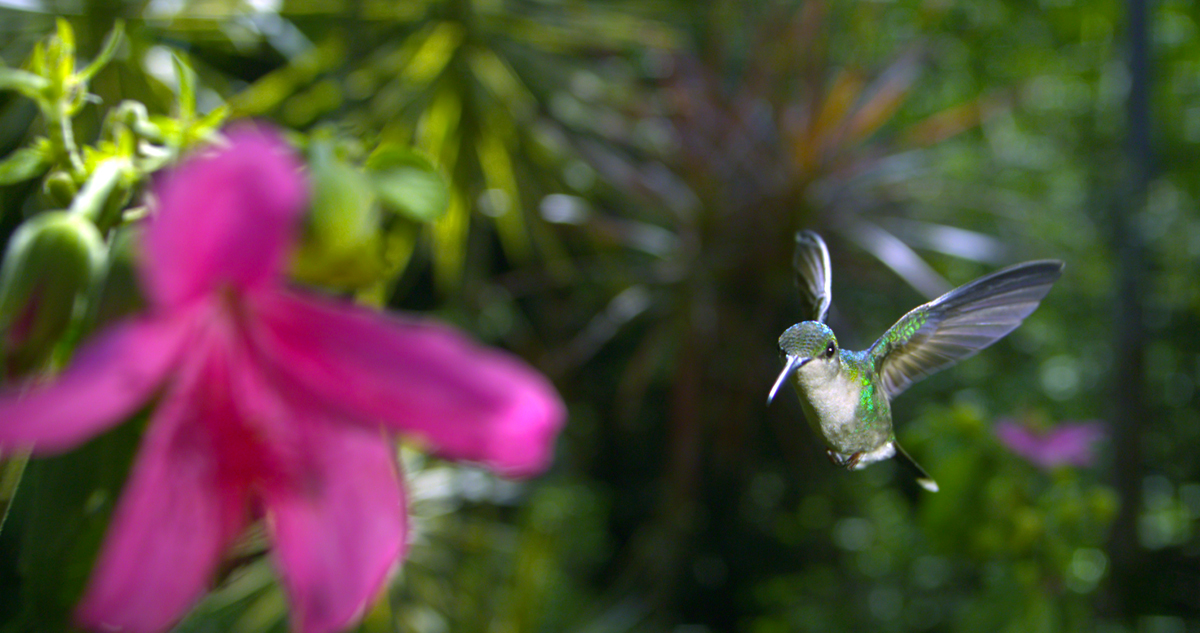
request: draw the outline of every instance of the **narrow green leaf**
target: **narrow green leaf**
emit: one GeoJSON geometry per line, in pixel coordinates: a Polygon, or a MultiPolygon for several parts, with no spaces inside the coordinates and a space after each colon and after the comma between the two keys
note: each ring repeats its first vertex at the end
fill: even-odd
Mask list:
{"type": "Polygon", "coordinates": [[[222,104],[203,116],[195,123],[192,134],[193,139],[206,139],[219,129],[230,115],[230,107],[226,104],[222,104]]]}
{"type": "Polygon", "coordinates": [[[449,202],[449,188],[447,182],[429,159],[410,148],[385,143],[377,148],[368,158],[364,166],[381,200],[388,209],[420,222],[431,222],[445,215],[449,202]]]}
{"type": "Polygon", "coordinates": [[[210,633],[214,631],[236,631],[248,624],[259,625],[263,628],[251,628],[258,633],[273,633],[286,631],[286,611],[278,612],[276,617],[262,617],[264,605],[284,599],[269,557],[259,557],[233,571],[227,578],[206,595],[200,603],[175,627],[171,629],[172,633],[210,633]]]}
{"type": "Polygon", "coordinates": [[[434,248],[433,255],[433,264],[435,284],[441,292],[448,293],[454,290],[461,282],[466,259],[466,247],[470,224],[470,206],[458,190],[451,193],[447,213],[433,224],[432,236],[434,248]]]}
{"type": "Polygon", "coordinates": [[[194,120],[196,112],[196,100],[195,85],[196,77],[194,71],[178,53],[173,53],[172,60],[178,83],[179,105],[179,116],[185,128],[194,120]]]}
{"type": "Polygon", "coordinates": [[[65,18],[59,17],[57,21],[57,37],[51,39],[51,43],[48,49],[49,53],[47,61],[51,64],[50,70],[52,74],[51,78],[60,90],[69,85],[75,71],[75,39],[72,27],[65,18]]]}
{"type": "Polygon", "coordinates": [[[23,482],[13,504],[8,526],[19,539],[18,563],[20,602],[25,618],[31,625],[27,630],[50,631],[68,631],[67,620],[85,585],[134,454],[144,425],[144,415],[136,422],[123,424],[69,453],[30,461],[23,482]]]}
{"type": "Polygon", "coordinates": [[[530,241],[521,204],[520,193],[513,170],[511,155],[503,138],[489,130],[507,127],[496,117],[492,117],[492,125],[478,137],[476,147],[480,166],[483,173],[491,208],[487,212],[493,217],[503,245],[508,255],[518,261],[528,259],[531,253],[530,241]]]}
{"type": "Polygon", "coordinates": [[[57,37],[64,53],[68,56],[73,56],[75,49],[75,40],[74,33],[69,21],[63,17],[56,18],[57,33],[57,37]]]}
{"type": "Polygon", "coordinates": [[[341,37],[327,37],[318,44],[290,60],[288,65],[266,74],[237,94],[232,96],[229,101],[230,108],[240,117],[261,115],[275,109],[294,94],[303,86],[310,84],[323,73],[343,63],[345,59],[345,45],[341,37]]]}
{"type": "Polygon", "coordinates": [[[124,26],[122,21],[117,21],[112,30],[108,33],[100,51],[90,64],[77,74],[77,78],[81,83],[89,81],[95,74],[111,61],[123,40],[124,26]]]}
{"type": "Polygon", "coordinates": [[[465,30],[460,23],[452,21],[443,21],[431,30],[414,55],[403,74],[404,80],[416,85],[426,85],[443,72],[453,57],[455,52],[462,43],[465,35],[465,30]]]}
{"type": "Polygon", "coordinates": [[[36,146],[19,148],[0,161],[0,186],[25,181],[42,175],[50,167],[50,161],[41,147],[36,146]]]}
{"type": "Polygon", "coordinates": [[[29,459],[28,452],[12,456],[0,461],[0,532],[2,530],[14,497],[17,491],[29,459]]]}
{"type": "Polygon", "coordinates": [[[471,69],[478,80],[484,86],[519,119],[524,119],[536,112],[537,104],[536,99],[522,81],[511,65],[489,48],[480,48],[473,51],[468,59],[471,69]]]}
{"type": "Polygon", "coordinates": [[[44,97],[45,92],[49,85],[48,80],[36,74],[22,70],[5,67],[0,67],[0,90],[13,90],[33,100],[39,100],[44,97]]]}
{"type": "Polygon", "coordinates": [[[45,77],[47,74],[47,58],[46,41],[42,40],[35,44],[26,65],[31,73],[40,77],[45,77]]]}

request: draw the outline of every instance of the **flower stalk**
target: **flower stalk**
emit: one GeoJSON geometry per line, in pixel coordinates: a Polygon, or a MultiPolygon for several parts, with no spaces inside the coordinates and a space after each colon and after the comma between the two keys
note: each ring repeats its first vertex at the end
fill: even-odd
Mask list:
{"type": "Polygon", "coordinates": [[[129,161],[122,158],[110,158],[103,161],[96,166],[87,182],[74,198],[67,212],[84,217],[96,226],[103,233],[117,224],[124,200],[120,197],[114,198],[113,194],[124,177],[124,173],[130,166],[129,161]]]}

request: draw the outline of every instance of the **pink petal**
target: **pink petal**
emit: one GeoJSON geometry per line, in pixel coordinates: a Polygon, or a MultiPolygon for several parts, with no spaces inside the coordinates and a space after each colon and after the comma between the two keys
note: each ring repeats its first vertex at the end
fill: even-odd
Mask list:
{"type": "Polygon", "coordinates": [[[228,470],[250,472],[255,489],[261,492],[266,521],[274,542],[273,554],[293,606],[293,629],[305,633],[343,630],[379,591],[387,575],[404,552],[406,517],[394,443],[381,434],[381,429],[346,423],[308,399],[286,400],[241,347],[233,346],[231,355],[237,412],[234,434],[220,433],[226,453],[232,460],[228,470]],[[247,453],[247,437],[254,444],[247,453]]]}
{"type": "Polygon", "coordinates": [[[1059,425],[1048,433],[1044,441],[1044,450],[1046,454],[1055,458],[1056,463],[1066,463],[1078,466],[1089,466],[1095,459],[1094,444],[1107,434],[1102,424],[1094,423],[1068,423],[1059,425]]]}
{"type": "Polygon", "coordinates": [[[551,461],[554,440],[565,418],[565,408],[549,381],[513,355],[480,346],[445,326],[406,320],[331,301],[281,292],[256,297],[255,309],[266,325],[257,337],[264,356],[271,358],[280,374],[293,382],[295,388],[323,401],[328,406],[368,422],[384,424],[425,441],[434,450],[449,458],[480,462],[507,476],[527,476],[543,471],[551,461]]]}
{"type": "Polygon", "coordinates": [[[98,630],[152,633],[164,631],[184,614],[190,606],[202,596],[224,550],[244,525],[246,508],[241,488],[224,475],[209,424],[213,418],[235,416],[227,397],[216,397],[207,387],[223,379],[220,368],[210,363],[203,375],[185,377],[175,392],[167,395],[151,421],[121,499],[117,507],[88,586],[75,614],[79,625],[98,630]]]}
{"type": "Polygon", "coordinates": [[[1009,420],[1004,420],[996,423],[994,431],[1003,444],[1015,453],[1028,459],[1039,452],[1038,439],[1022,424],[1009,420]]]}
{"type": "Polygon", "coordinates": [[[69,449],[125,419],[149,399],[177,358],[190,332],[189,319],[183,317],[170,320],[132,320],[112,326],[81,347],[64,373],[50,384],[8,390],[0,394],[0,453],[19,447],[35,446],[38,452],[54,452],[69,449]]]}
{"type": "Polygon", "coordinates": [[[298,478],[266,487],[264,494],[267,522],[273,538],[273,555],[291,602],[293,630],[303,633],[328,633],[342,630],[361,616],[403,554],[406,543],[406,515],[394,448],[380,433],[361,426],[312,422],[302,424],[294,422],[293,432],[299,434],[304,448],[295,467],[298,478]]]}
{"type": "Polygon", "coordinates": [[[279,276],[307,195],[299,161],[273,133],[250,127],[240,127],[228,133],[228,145],[201,153],[187,160],[155,188],[158,203],[145,235],[146,263],[140,270],[149,295],[156,306],[172,308],[227,284],[243,290],[275,282],[279,276]]]}

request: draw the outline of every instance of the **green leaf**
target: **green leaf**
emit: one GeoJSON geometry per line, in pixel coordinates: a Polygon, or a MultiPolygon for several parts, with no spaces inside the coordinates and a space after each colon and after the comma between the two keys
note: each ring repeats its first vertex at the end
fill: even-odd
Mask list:
{"type": "Polygon", "coordinates": [[[448,208],[449,198],[449,188],[447,182],[429,159],[407,147],[389,144],[385,144],[378,147],[367,160],[365,166],[378,195],[386,208],[419,222],[432,222],[442,217],[448,208]]]}
{"type": "Polygon", "coordinates": [[[480,165],[492,204],[491,212],[495,218],[495,223],[506,252],[517,261],[526,260],[530,257],[531,251],[528,232],[521,207],[518,187],[512,164],[512,157],[503,139],[491,130],[507,128],[501,121],[493,121],[488,131],[481,133],[477,140],[477,152],[480,165]]]}
{"type": "Polygon", "coordinates": [[[206,139],[219,130],[226,120],[229,118],[231,110],[227,104],[222,104],[212,110],[196,121],[192,129],[191,138],[198,140],[202,139],[206,139]]]}
{"type": "Polygon", "coordinates": [[[44,149],[39,144],[32,147],[19,148],[0,161],[0,186],[13,184],[31,179],[42,175],[51,165],[44,149]]]}
{"type": "Polygon", "coordinates": [[[33,100],[41,100],[44,96],[49,84],[47,79],[31,72],[5,67],[0,67],[0,90],[13,90],[33,100]]]}
{"type": "Polygon", "coordinates": [[[77,78],[81,83],[89,81],[94,75],[112,60],[123,39],[124,27],[122,21],[117,21],[113,28],[106,37],[100,51],[90,64],[77,74],[77,78]]]}
{"type": "Polygon", "coordinates": [[[19,537],[17,564],[22,620],[30,625],[26,630],[69,631],[66,621],[85,585],[140,438],[143,415],[138,422],[124,424],[69,453],[55,457],[32,460],[27,467],[22,485],[14,501],[8,527],[19,537]]]}
{"type": "Polygon", "coordinates": [[[465,35],[465,30],[461,24],[453,21],[443,21],[425,32],[426,36],[403,73],[405,81],[415,85],[426,85],[443,72],[461,44],[465,35]]]}
{"type": "Polygon", "coordinates": [[[195,73],[178,53],[172,53],[172,61],[178,82],[179,100],[179,117],[185,127],[191,123],[195,117],[196,112],[195,73]]]}
{"type": "Polygon", "coordinates": [[[5,459],[0,459],[0,532],[2,530],[14,497],[21,481],[30,455],[26,452],[17,454],[5,459]]]}
{"type": "Polygon", "coordinates": [[[63,17],[58,17],[56,21],[58,41],[65,56],[73,56],[75,49],[75,40],[74,33],[69,21],[63,17]]]}
{"type": "Polygon", "coordinates": [[[74,74],[75,52],[75,40],[73,30],[66,18],[59,17],[57,21],[58,35],[51,39],[48,49],[47,62],[51,65],[48,69],[51,74],[50,78],[60,90],[70,85],[74,74]]]}
{"type": "Polygon", "coordinates": [[[337,159],[331,143],[326,139],[317,138],[311,146],[311,208],[301,243],[294,256],[292,274],[303,282],[331,288],[357,288],[376,283],[384,272],[381,236],[381,214],[376,193],[369,178],[361,170],[337,159]]]}
{"type": "Polygon", "coordinates": [[[42,78],[47,75],[47,50],[46,41],[42,40],[35,44],[26,65],[31,73],[42,78]]]}
{"type": "Polygon", "coordinates": [[[254,560],[234,570],[226,580],[217,586],[173,629],[171,633],[210,633],[214,631],[269,633],[286,633],[287,615],[286,601],[269,557],[259,557],[254,560]]]}

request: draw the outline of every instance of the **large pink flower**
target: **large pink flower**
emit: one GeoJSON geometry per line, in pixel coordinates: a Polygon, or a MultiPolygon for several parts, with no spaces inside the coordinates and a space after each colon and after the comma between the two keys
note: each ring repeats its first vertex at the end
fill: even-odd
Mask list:
{"type": "Polygon", "coordinates": [[[81,348],[67,370],[50,385],[0,395],[0,453],[27,446],[42,454],[71,449],[157,398],[156,407],[76,616],[80,624],[93,629],[150,632],[166,630],[203,594],[225,550],[253,518],[264,518],[273,544],[273,557],[291,601],[294,630],[311,633],[341,630],[360,615],[405,551],[406,514],[392,436],[396,432],[415,438],[444,457],[481,463],[507,476],[532,475],[546,468],[565,409],[550,383],[513,356],[478,346],[444,326],[392,317],[286,288],[281,275],[306,195],[300,163],[272,134],[244,127],[231,133],[227,147],[191,159],[157,186],[157,212],[146,228],[141,275],[150,306],[148,313],[110,328],[81,348]]]}

